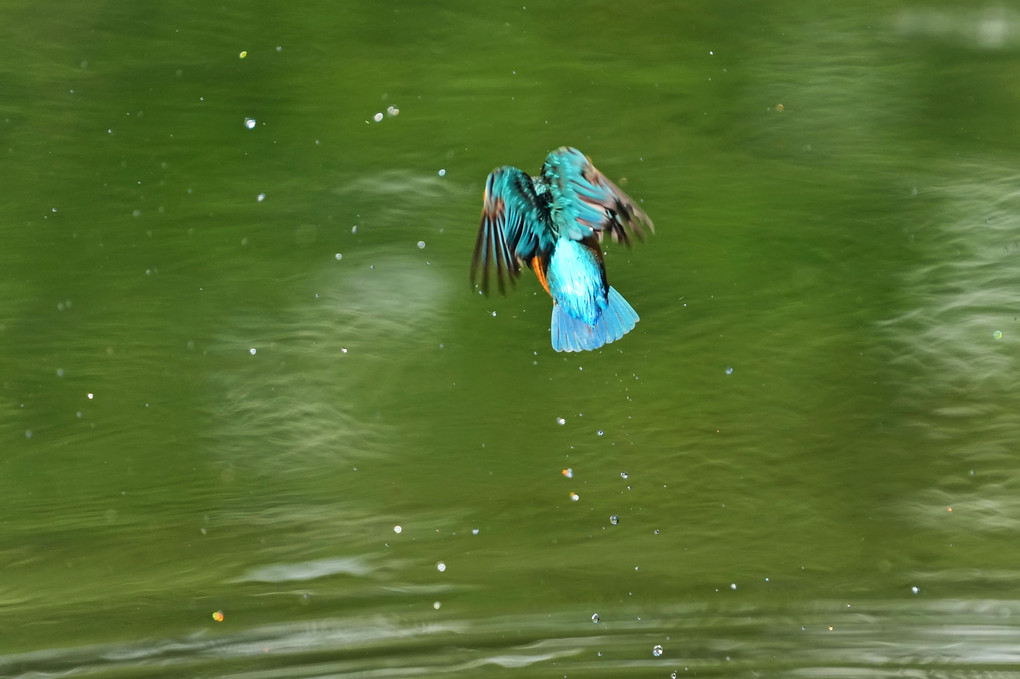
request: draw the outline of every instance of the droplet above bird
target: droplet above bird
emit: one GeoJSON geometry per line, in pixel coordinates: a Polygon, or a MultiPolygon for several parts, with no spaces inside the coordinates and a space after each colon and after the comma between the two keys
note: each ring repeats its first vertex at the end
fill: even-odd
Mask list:
{"type": "Polygon", "coordinates": [[[553,300],[551,339],[555,351],[592,350],[619,339],[633,328],[640,318],[627,301],[608,283],[601,248],[602,237],[608,232],[617,241],[630,245],[629,233],[642,240],[645,228],[654,233],[654,224],[635,202],[593,166],[589,158],[575,148],[562,147],[548,154],[539,176],[532,177],[516,167],[504,166],[493,171],[487,179],[482,216],[471,268],[471,282],[478,281],[486,295],[493,273],[501,293],[505,293],[505,280],[515,281],[524,265],[530,267],[553,300]]]}

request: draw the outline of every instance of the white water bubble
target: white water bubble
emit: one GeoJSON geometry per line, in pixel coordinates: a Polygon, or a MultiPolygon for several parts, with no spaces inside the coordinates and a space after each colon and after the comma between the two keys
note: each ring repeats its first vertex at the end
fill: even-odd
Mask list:
{"type": "Polygon", "coordinates": [[[402,531],[402,527],[399,525],[394,525],[393,530],[396,534],[400,534],[402,531]]]}
{"type": "Polygon", "coordinates": [[[565,418],[561,417],[558,417],[556,420],[557,424],[560,425],[564,425],[565,423],[565,418]]]}
{"type": "Polygon", "coordinates": [[[265,199],[266,195],[265,193],[259,193],[257,196],[257,201],[262,203],[265,199]]]}
{"type": "Polygon", "coordinates": [[[443,561],[439,561],[436,566],[438,571],[442,573],[443,571],[444,573],[446,569],[446,565],[443,561]]]}
{"type": "Polygon", "coordinates": [[[446,172],[446,171],[445,167],[444,169],[440,169],[437,174],[441,177],[445,176],[446,172]]]}
{"type": "Polygon", "coordinates": [[[252,355],[256,355],[257,351],[258,350],[254,347],[252,347],[249,349],[249,353],[252,355]]]}
{"type": "Polygon", "coordinates": [[[338,261],[341,261],[342,259],[342,253],[337,252],[335,255],[335,259],[338,261]]]}
{"type": "Polygon", "coordinates": [[[663,648],[660,644],[656,644],[653,648],[652,650],[653,656],[658,657],[662,655],[663,653],[663,648]]]}
{"type": "Polygon", "coordinates": [[[424,249],[426,246],[425,242],[423,241],[418,241],[417,245],[418,249],[424,249]]]}
{"type": "Polygon", "coordinates": [[[391,105],[387,107],[386,113],[392,117],[399,115],[399,108],[391,105]]]}
{"type": "Polygon", "coordinates": [[[378,112],[373,116],[373,120],[378,123],[382,121],[384,117],[384,115],[382,112],[378,112]]]}
{"type": "Polygon", "coordinates": [[[600,618],[599,619],[599,615],[596,611],[591,617],[592,622],[596,624],[599,622],[600,618]]]}
{"type": "Polygon", "coordinates": [[[255,119],[248,117],[244,118],[244,124],[247,129],[251,130],[255,128],[257,123],[255,119]]]}
{"type": "Polygon", "coordinates": [[[609,517],[609,520],[612,525],[618,525],[619,521],[619,516],[614,514],[609,517]]]}

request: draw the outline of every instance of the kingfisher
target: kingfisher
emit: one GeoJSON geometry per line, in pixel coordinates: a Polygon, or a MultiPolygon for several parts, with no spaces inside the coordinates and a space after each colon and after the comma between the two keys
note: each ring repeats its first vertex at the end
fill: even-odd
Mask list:
{"type": "Polygon", "coordinates": [[[562,147],[549,153],[538,177],[532,177],[516,167],[503,166],[490,173],[486,183],[481,222],[471,266],[471,283],[480,282],[483,293],[487,294],[493,269],[500,293],[505,294],[505,279],[515,283],[523,265],[530,267],[553,301],[551,321],[551,343],[555,351],[593,350],[619,339],[633,328],[640,318],[628,302],[608,283],[601,245],[607,231],[615,241],[630,245],[630,234],[643,241],[645,228],[654,233],[654,224],[633,200],[595,168],[590,159],[574,147],[562,147]]]}

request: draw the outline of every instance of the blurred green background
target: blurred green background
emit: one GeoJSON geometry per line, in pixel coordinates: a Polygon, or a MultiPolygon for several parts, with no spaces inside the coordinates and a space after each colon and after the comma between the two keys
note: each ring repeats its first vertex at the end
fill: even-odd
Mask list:
{"type": "Polygon", "coordinates": [[[879,676],[1020,676],[1020,365],[1020,12],[1011,4],[977,2],[532,2],[80,3],[0,3],[0,676],[466,677],[879,676]],[[654,218],[657,234],[630,249],[606,245],[609,279],[643,317],[631,334],[597,352],[562,355],[549,347],[550,300],[529,273],[507,297],[482,297],[467,280],[487,172],[506,163],[537,173],[547,152],[561,145],[578,146],[654,218]]]}

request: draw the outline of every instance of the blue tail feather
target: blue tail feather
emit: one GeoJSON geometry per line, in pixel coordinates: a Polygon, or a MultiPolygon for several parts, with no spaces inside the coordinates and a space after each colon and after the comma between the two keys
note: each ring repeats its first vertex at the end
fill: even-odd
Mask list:
{"type": "Polygon", "coordinates": [[[551,322],[551,333],[552,345],[555,350],[569,352],[595,349],[620,338],[634,327],[639,318],[636,312],[614,288],[610,287],[607,297],[607,305],[600,315],[594,326],[590,326],[568,314],[560,304],[554,304],[551,322]]]}

